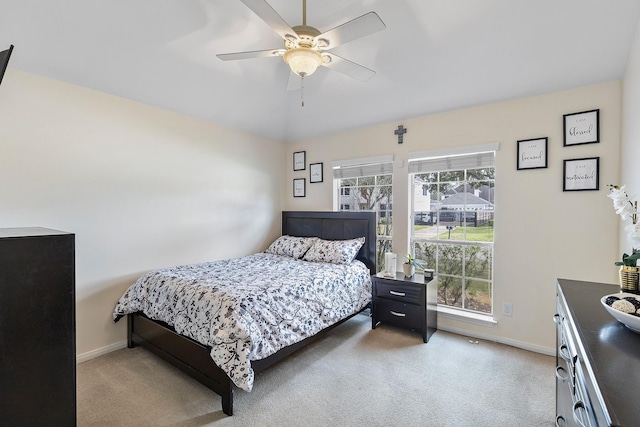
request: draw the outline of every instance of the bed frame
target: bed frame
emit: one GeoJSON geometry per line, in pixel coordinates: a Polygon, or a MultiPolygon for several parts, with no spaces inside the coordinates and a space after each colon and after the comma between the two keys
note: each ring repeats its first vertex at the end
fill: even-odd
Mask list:
{"type": "MultiPolygon", "coordinates": [[[[225,372],[214,363],[210,356],[211,347],[203,345],[174,331],[172,327],[163,322],[154,321],[139,312],[127,315],[127,344],[129,348],[139,345],[147,349],[178,368],[203,384],[222,397],[222,411],[228,415],[233,415],[233,390],[235,386],[225,372]]],[[[365,236],[366,241],[357,256],[370,270],[371,274],[376,274],[376,217],[374,212],[327,212],[286,211],[282,212],[282,235],[302,236],[306,237],[315,236],[328,240],[343,240],[365,236]]],[[[282,349],[267,358],[251,362],[252,369],[257,374],[308,344],[322,337],[330,330],[357,314],[356,313],[302,341],[282,349]]]]}

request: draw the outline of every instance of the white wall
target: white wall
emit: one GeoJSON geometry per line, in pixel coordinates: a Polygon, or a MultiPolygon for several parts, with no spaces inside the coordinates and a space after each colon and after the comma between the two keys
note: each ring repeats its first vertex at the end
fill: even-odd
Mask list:
{"type": "MultiPolygon", "coordinates": [[[[623,82],[623,107],[621,164],[618,183],[627,185],[627,192],[637,200],[640,196],[640,119],[640,23],[631,49],[623,82]]],[[[620,248],[618,253],[629,253],[631,247],[623,230],[624,226],[630,224],[629,220],[620,222],[620,248]]]]}
{"type": "Polygon", "coordinates": [[[76,232],[77,260],[77,348],[80,356],[121,343],[125,336],[123,324],[113,325],[110,315],[116,300],[134,279],[151,268],[241,255],[263,249],[280,231],[280,210],[332,210],[331,160],[392,154],[404,164],[394,172],[395,252],[407,252],[409,227],[398,218],[408,218],[407,152],[494,142],[502,143],[497,158],[495,296],[497,326],[491,328],[440,318],[440,327],[546,352],[553,352],[555,279],[561,277],[615,283],[617,273],[613,263],[619,255],[617,232],[620,223],[606,195],[606,183],[626,183],[640,195],[640,186],[635,159],[639,159],[640,69],[640,41],[637,35],[624,82],[624,154],[620,162],[621,84],[612,82],[535,97],[410,119],[286,145],[126,100],[9,69],[0,88],[0,227],[41,226],[76,232]],[[600,192],[562,193],[562,159],[591,156],[601,156],[600,192]],[[592,109],[601,109],[601,143],[562,148],[562,114],[592,109]],[[515,140],[549,136],[549,169],[515,171],[515,140]],[[309,184],[308,171],[292,172],[292,152],[307,150],[307,163],[324,162],[324,183],[309,184]],[[292,178],[307,177],[307,198],[292,198],[292,178]],[[409,129],[403,145],[398,145],[393,130],[401,123],[409,129]],[[513,302],[513,317],[503,317],[499,310],[503,302],[513,302]]]}
{"type": "Polygon", "coordinates": [[[295,143],[288,150],[287,181],[300,177],[308,178],[308,171],[293,172],[290,158],[293,151],[306,150],[308,162],[324,162],[324,183],[307,185],[307,197],[294,199],[288,190],[285,201],[285,209],[332,209],[331,161],[393,154],[395,161],[402,161],[402,167],[394,169],[394,251],[401,254],[408,252],[409,224],[407,158],[408,152],[496,142],[500,143],[496,168],[496,202],[494,308],[497,325],[492,328],[440,317],[438,325],[445,329],[499,341],[543,352],[554,353],[555,328],[551,318],[555,312],[555,287],[556,277],[616,283],[616,269],[613,264],[617,257],[617,220],[607,196],[606,184],[618,182],[621,108],[621,83],[616,81],[539,96],[404,120],[295,143]],[[562,175],[563,159],[600,156],[600,191],[562,192],[562,175]],[[600,108],[600,143],[568,147],[563,147],[563,114],[578,112],[600,108]],[[547,169],[516,171],[516,140],[549,137],[549,165],[547,169]],[[408,129],[402,145],[398,144],[394,131],[400,123],[408,129]],[[502,302],[513,303],[513,317],[501,316],[502,302]]]}
{"type": "Polygon", "coordinates": [[[225,258],[263,250],[279,233],[285,152],[283,144],[119,98],[25,73],[9,68],[0,89],[0,227],[42,226],[76,233],[77,309],[77,352],[81,357],[122,343],[125,338],[124,321],[114,325],[111,316],[115,303],[125,289],[141,274],[153,268],[225,258]]]}

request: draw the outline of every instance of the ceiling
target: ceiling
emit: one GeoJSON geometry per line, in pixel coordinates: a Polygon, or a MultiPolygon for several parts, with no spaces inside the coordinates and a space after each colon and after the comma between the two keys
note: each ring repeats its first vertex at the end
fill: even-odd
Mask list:
{"type": "MultiPolygon", "coordinates": [[[[335,48],[332,52],[376,71],[376,76],[365,84],[323,67],[305,79],[304,103],[301,107],[301,90],[286,90],[290,71],[281,58],[263,58],[229,62],[218,59],[215,54],[283,47],[282,39],[239,0],[3,0],[0,21],[0,48],[16,45],[9,66],[15,68],[282,141],[295,141],[366,126],[498,101],[524,97],[621,78],[640,17],[640,0],[307,0],[307,23],[323,32],[372,10],[386,23],[386,29],[335,48]]],[[[302,24],[302,0],[267,0],[290,26],[302,24]]]]}

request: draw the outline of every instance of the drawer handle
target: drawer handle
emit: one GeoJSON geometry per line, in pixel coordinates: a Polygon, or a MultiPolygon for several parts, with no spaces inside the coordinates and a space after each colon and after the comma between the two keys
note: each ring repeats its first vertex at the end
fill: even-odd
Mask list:
{"type": "Polygon", "coordinates": [[[571,363],[571,357],[569,349],[567,345],[565,344],[561,344],[558,350],[559,355],[565,360],[570,363],[571,363]]]}
{"type": "Polygon", "coordinates": [[[405,317],[406,315],[405,313],[401,313],[392,311],[390,311],[391,314],[398,317],[405,317]]]}
{"type": "Polygon", "coordinates": [[[391,290],[389,292],[391,295],[404,297],[406,294],[403,292],[399,292],[391,290]]]}
{"type": "Polygon", "coordinates": [[[562,322],[561,318],[559,314],[555,314],[553,317],[553,321],[558,325],[560,325],[562,322]]]}
{"type": "Polygon", "coordinates": [[[584,404],[580,399],[579,401],[575,402],[574,406],[573,407],[573,413],[574,419],[580,426],[585,427],[586,427],[584,423],[582,422],[581,418],[578,413],[580,409],[584,410],[586,413],[586,408],[584,404]]]}
{"type": "Polygon", "coordinates": [[[563,382],[565,382],[568,378],[568,372],[561,366],[557,366],[556,369],[556,377],[563,382]],[[567,375],[563,376],[561,372],[562,371],[567,375]]]}

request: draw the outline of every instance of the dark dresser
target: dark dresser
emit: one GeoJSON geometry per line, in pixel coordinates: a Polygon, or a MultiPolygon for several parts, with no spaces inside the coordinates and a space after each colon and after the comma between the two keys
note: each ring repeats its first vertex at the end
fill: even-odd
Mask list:
{"type": "Polygon", "coordinates": [[[437,328],[437,280],[433,279],[426,282],[424,276],[417,274],[409,278],[398,271],[394,277],[387,277],[380,273],[372,276],[373,287],[372,292],[372,329],[376,328],[377,324],[381,322],[416,331],[420,333],[425,344],[437,328]]]}
{"type": "Polygon", "coordinates": [[[10,426],[76,426],[76,360],[75,335],[75,234],[42,228],[0,228],[0,424],[10,426]]]}
{"type": "Polygon", "coordinates": [[[609,314],[599,302],[602,296],[619,292],[620,286],[591,282],[557,279],[557,313],[554,318],[557,325],[556,382],[556,426],[624,426],[631,427],[640,425],[640,335],[628,329],[609,314]]]}

